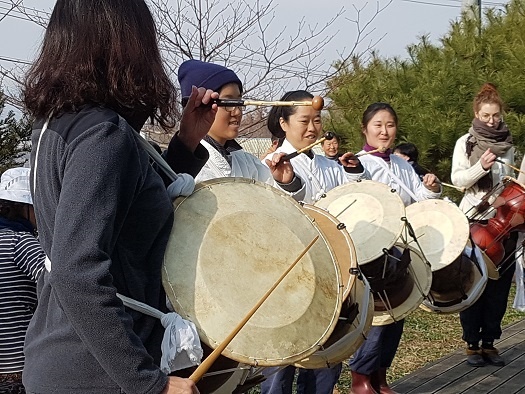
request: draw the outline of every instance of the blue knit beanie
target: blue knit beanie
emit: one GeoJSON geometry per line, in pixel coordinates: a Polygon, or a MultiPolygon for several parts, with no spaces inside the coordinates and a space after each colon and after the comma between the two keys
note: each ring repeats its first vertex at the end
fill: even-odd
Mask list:
{"type": "Polygon", "coordinates": [[[181,88],[182,98],[190,97],[192,86],[201,87],[215,91],[219,91],[221,87],[229,83],[234,83],[238,84],[242,94],[242,83],[236,74],[231,70],[221,65],[205,62],[198,60],[193,59],[183,62],[179,67],[178,74],[178,78],[181,88]]]}

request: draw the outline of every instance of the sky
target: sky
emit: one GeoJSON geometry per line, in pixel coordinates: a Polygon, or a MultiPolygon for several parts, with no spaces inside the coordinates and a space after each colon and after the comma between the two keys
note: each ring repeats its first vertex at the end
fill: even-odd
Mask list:
{"type": "MultiPolygon", "coordinates": [[[[382,38],[374,47],[382,57],[397,57],[407,57],[406,46],[417,42],[420,35],[428,35],[431,41],[435,43],[449,30],[450,23],[460,16],[462,0],[394,0],[372,20],[367,30],[369,36],[363,46],[382,38]]],[[[324,47],[323,58],[330,63],[339,57],[338,53],[354,45],[356,34],[356,25],[349,20],[355,20],[358,15],[356,9],[362,9],[359,15],[363,25],[374,15],[377,6],[381,7],[387,4],[389,0],[274,0],[275,10],[275,18],[271,26],[276,29],[286,28],[295,31],[300,19],[304,18],[307,24],[313,25],[317,23],[321,25],[329,21],[341,8],[345,7],[345,13],[332,25],[327,34],[336,34],[335,38],[324,47]]],[[[9,17],[2,19],[2,16],[11,0],[0,0],[0,35],[2,42],[0,49],[0,64],[4,67],[12,68],[13,63],[5,59],[31,61],[37,52],[42,38],[42,29],[33,23],[17,18],[9,17]]],[[[54,4],[53,0],[23,0],[26,7],[49,12],[54,4]]],[[[488,5],[495,5],[504,0],[482,0],[488,5]]]]}

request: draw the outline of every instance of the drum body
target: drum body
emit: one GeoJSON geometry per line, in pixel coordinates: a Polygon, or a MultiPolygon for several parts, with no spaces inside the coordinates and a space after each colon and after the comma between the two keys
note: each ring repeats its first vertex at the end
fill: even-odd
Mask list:
{"type": "Polygon", "coordinates": [[[229,334],[300,255],[309,243],[318,236],[318,240],[284,279],[241,330],[222,354],[241,363],[263,366],[289,365],[304,358],[320,348],[335,328],[342,304],[342,291],[341,274],[332,249],[317,226],[291,197],[266,184],[242,178],[222,178],[204,182],[196,186],[194,193],[188,197],[177,199],[174,204],[175,217],[173,229],[166,250],[163,271],[163,284],[170,302],[178,313],[195,324],[202,342],[214,349],[229,334]]]}
{"type": "Polygon", "coordinates": [[[430,290],[429,297],[422,302],[421,308],[430,312],[455,313],[465,309],[479,298],[486,282],[486,273],[483,280],[482,268],[486,269],[484,261],[478,262],[479,255],[473,255],[469,240],[469,223],[467,217],[454,203],[437,199],[419,201],[406,208],[407,219],[412,226],[417,242],[423,251],[431,266],[432,274],[432,284],[430,290]]]}
{"type": "Polygon", "coordinates": [[[510,232],[515,231],[525,231],[525,186],[520,183],[515,179],[510,177],[505,177],[501,183],[500,182],[490,194],[494,194],[495,197],[490,205],[495,211],[494,217],[489,218],[486,224],[480,223],[472,223],[470,232],[474,242],[487,256],[491,264],[497,267],[503,262],[505,251],[503,243],[509,236],[510,232]]]}

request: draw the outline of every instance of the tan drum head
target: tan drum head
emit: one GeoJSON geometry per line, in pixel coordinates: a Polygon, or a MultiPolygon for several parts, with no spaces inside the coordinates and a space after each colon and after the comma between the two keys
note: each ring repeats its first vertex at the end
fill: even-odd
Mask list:
{"type": "Polygon", "coordinates": [[[371,326],[374,312],[374,305],[373,298],[369,285],[366,281],[356,280],[347,298],[351,307],[357,311],[357,316],[350,321],[340,319],[335,329],[330,337],[321,350],[319,350],[301,361],[294,363],[296,367],[311,369],[322,368],[335,365],[348,359],[356,351],[366,338],[366,335],[371,326]]]}
{"type": "Polygon", "coordinates": [[[316,206],[326,209],[341,222],[345,224],[352,238],[357,253],[358,263],[361,265],[374,260],[382,255],[383,248],[390,249],[401,235],[404,225],[402,219],[405,215],[405,206],[396,191],[391,189],[385,184],[373,181],[366,180],[358,182],[347,183],[330,190],[325,196],[315,203],[316,206]]]}
{"type": "Polygon", "coordinates": [[[195,323],[202,342],[213,348],[222,342],[298,257],[315,237],[319,236],[318,240],[240,331],[222,354],[237,361],[251,365],[268,366],[286,365],[302,359],[319,349],[333,331],[340,312],[342,297],[341,275],[332,250],[319,229],[291,197],[266,184],[242,178],[222,178],[204,182],[196,186],[194,193],[188,197],[178,199],[174,204],[174,224],[165,254],[163,270],[163,285],[174,308],[181,316],[195,323]]]}
{"type": "MultiPolygon", "coordinates": [[[[488,278],[487,273],[487,264],[480,249],[476,247],[475,251],[477,260],[479,261],[479,267],[470,259],[471,251],[471,245],[469,241],[463,254],[465,257],[462,261],[463,264],[470,264],[470,269],[471,275],[468,279],[469,283],[464,284],[465,288],[466,297],[459,302],[450,304],[458,299],[458,290],[454,290],[448,293],[441,293],[437,294],[432,289],[430,293],[435,298],[436,302],[433,302],[431,298],[425,299],[419,307],[428,312],[445,313],[443,314],[457,313],[466,309],[478,300],[484,290],[488,278]],[[448,301],[449,305],[446,305],[448,301]]],[[[438,276],[440,271],[433,271],[433,283],[437,280],[443,280],[438,276]]],[[[448,281],[453,281],[457,278],[449,277],[448,281]]],[[[448,275],[441,275],[445,277],[448,275]]]]}
{"type": "Polygon", "coordinates": [[[335,254],[336,260],[340,268],[344,289],[343,298],[345,300],[356,279],[356,274],[350,274],[350,270],[357,267],[357,257],[355,248],[352,240],[344,224],[339,222],[337,219],[325,210],[309,204],[304,204],[303,208],[308,215],[313,219],[325,236],[333,250],[335,254]]]}
{"type": "MultiPolygon", "coordinates": [[[[457,257],[461,255],[469,239],[470,231],[469,223],[466,216],[454,203],[438,199],[429,199],[412,204],[406,207],[406,216],[415,233],[415,235],[423,253],[430,263],[433,271],[438,271],[454,261],[457,257]]],[[[405,241],[410,245],[415,246],[415,242],[412,238],[405,241]]]]}
{"type": "Polygon", "coordinates": [[[404,318],[416,309],[417,309],[429,292],[431,287],[432,275],[431,267],[426,263],[421,253],[412,247],[399,244],[395,246],[401,249],[409,248],[411,255],[411,263],[409,267],[409,272],[413,279],[414,285],[411,292],[404,302],[391,310],[374,312],[373,325],[378,326],[387,325],[404,318]]]}

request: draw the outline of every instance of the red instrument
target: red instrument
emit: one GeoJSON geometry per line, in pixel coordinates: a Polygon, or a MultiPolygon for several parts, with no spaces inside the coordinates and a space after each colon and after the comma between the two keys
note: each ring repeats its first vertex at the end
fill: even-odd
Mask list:
{"type": "Polygon", "coordinates": [[[488,224],[475,223],[471,224],[470,231],[473,241],[492,261],[497,267],[503,260],[505,252],[503,242],[509,235],[513,231],[525,231],[525,186],[513,178],[505,177],[502,183],[503,188],[501,192],[490,205],[496,212],[495,217],[488,219],[488,224]]]}

